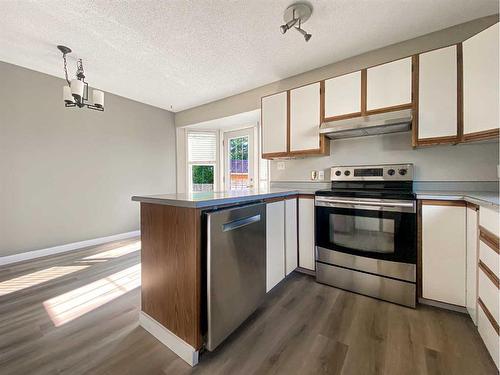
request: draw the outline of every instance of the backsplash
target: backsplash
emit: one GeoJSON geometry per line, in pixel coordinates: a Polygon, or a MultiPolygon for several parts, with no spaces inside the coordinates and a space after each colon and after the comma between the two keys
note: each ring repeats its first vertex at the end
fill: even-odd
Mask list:
{"type": "Polygon", "coordinates": [[[498,181],[497,172],[497,165],[499,161],[499,143],[495,142],[453,145],[444,145],[413,149],[411,145],[411,132],[407,132],[330,141],[330,156],[277,161],[271,161],[270,166],[271,182],[284,181],[310,181],[311,170],[325,170],[325,181],[329,180],[329,168],[335,165],[356,165],[410,163],[414,163],[414,181],[419,182],[456,181],[498,181]],[[278,169],[278,162],[283,162],[285,169],[278,169]]]}
{"type": "MultiPolygon", "coordinates": [[[[441,191],[464,192],[475,191],[499,192],[499,181],[415,181],[413,187],[415,191],[441,191]]],[[[294,189],[302,191],[313,191],[330,188],[330,182],[326,181],[271,181],[271,188],[294,189]]]]}

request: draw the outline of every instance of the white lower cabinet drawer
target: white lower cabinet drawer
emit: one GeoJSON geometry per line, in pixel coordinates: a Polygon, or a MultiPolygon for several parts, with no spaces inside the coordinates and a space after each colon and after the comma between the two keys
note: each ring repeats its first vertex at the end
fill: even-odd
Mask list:
{"type": "Polygon", "coordinates": [[[500,217],[498,209],[486,207],[481,207],[479,212],[480,222],[480,226],[481,226],[496,236],[500,236],[500,217]]]}
{"type": "Polygon", "coordinates": [[[481,240],[479,242],[479,258],[495,275],[499,276],[499,255],[487,244],[481,240]]]}
{"type": "Polygon", "coordinates": [[[500,338],[495,328],[491,323],[483,310],[482,306],[479,306],[478,311],[478,330],[480,335],[496,365],[499,369],[499,356],[500,342],[500,338]]]}
{"type": "Polygon", "coordinates": [[[499,291],[497,287],[494,283],[486,274],[483,269],[479,268],[478,273],[478,295],[481,300],[489,311],[497,323],[499,320],[499,291]]]}

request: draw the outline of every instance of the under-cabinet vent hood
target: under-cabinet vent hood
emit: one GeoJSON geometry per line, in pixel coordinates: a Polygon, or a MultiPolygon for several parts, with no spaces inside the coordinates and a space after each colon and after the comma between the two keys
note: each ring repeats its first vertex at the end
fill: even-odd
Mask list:
{"type": "Polygon", "coordinates": [[[348,119],[322,123],[320,129],[320,133],[332,139],[339,139],[381,134],[407,131],[411,129],[412,117],[412,109],[396,111],[348,119]]]}

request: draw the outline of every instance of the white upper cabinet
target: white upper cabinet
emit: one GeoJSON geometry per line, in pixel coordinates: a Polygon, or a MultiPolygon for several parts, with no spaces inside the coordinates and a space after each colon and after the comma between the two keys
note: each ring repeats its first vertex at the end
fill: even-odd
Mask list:
{"type": "Polygon", "coordinates": [[[262,98],[261,114],[262,116],[262,154],[277,153],[287,153],[287,92],[280,93],[262,98]]]}
{"type": "Polygon", "coordinates": [[[464,135],[499,128],[499,23],[494,25],[463,42],[463,97],[464,135]]]}
{"type": "Polygon", "coordinates": [[[296,152],[310,150],[318,150],[320,147],[320,136],[319,132],[320,120],[320,82],[290,90],[290,152],[296,152]]]}
{"type": "Polygon", "coordinates": [[[466,302],[466,206],[451,206],[438,204],[422,204],[422,294],[424,298],[465,307],[466,302]]]}
{"type": "Polygon", "coordinates": [[[367,69],[367,111],[408,104],[412,104],[412,57],[402,59],[367,69]]]}
{"type": "Polygon", "coordinates": [[[457,121],[457,46],[448,47],[424,53],[419,55],[419,86],[418,139],[445,137],[457,137],[458,132],[457,121]]]}
{"type": "Polygon", "coordinates": [[[351,73],[325,80],[325,91],[324,98],[325,118],[329,118],[354,114],[360,115],[361,109],[361,71],[351,73]]]}

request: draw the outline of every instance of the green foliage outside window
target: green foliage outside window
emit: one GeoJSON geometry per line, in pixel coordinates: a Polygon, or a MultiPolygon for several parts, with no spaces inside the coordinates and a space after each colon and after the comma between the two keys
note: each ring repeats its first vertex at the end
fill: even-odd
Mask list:
{"type": "Polygon", "coordinates": [[[193,165],[192,168],[192,180],[193,184],[213,184],[214,182],[214,167],[209,165],[193,165]]]}
{"type": "Polygon", "coordinates": [[[230,140],[230,159],[233,160],[247,160],[248,158],[248,137],[238,137],[240,138],[235,138],[230,140]]]}

